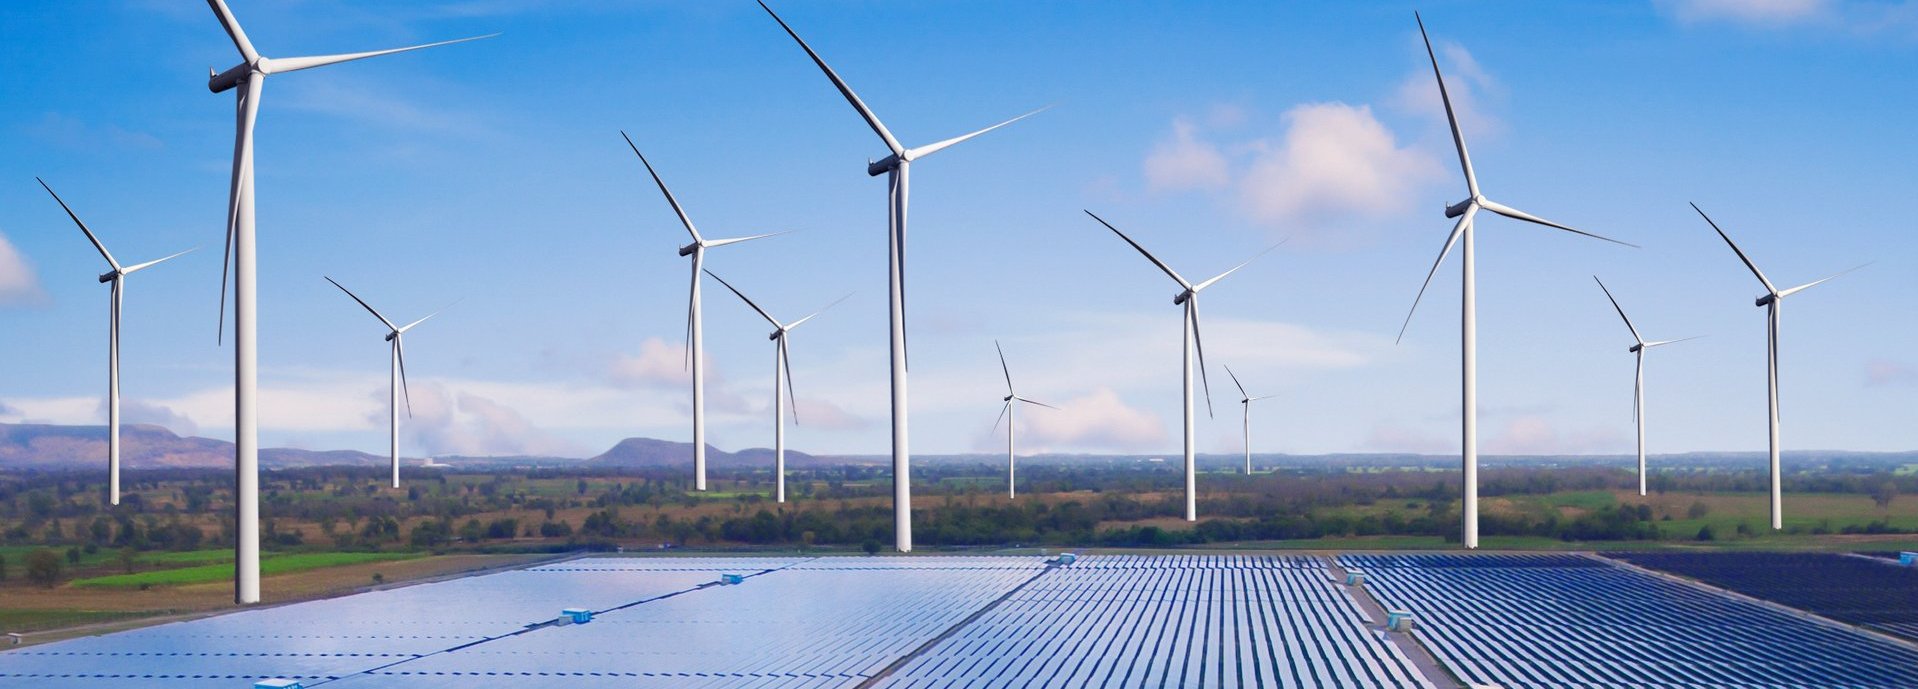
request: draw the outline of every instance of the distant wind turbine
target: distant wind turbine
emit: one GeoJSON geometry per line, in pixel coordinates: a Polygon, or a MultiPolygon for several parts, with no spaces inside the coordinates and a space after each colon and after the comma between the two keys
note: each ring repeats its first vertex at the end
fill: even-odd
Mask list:
{"type": "Polygon", "coordinates": [[[653,168],[631,139],[622,130],[621,135],[640,159],[681,222],[692,238],[692,242],[679,248],[679,255],[691,257],[692,277],[690,286],[687,328],[687,356],[692,375],[692,405],[695,490],[707,490],[704,375],[703,358],[703,312],[701,304],[701,275],[706,251],[712,248],[783,234],[773,233],[726,239],[705,239],[697,230],[689,217],[653,168]]]}
{"type": "Polygon", "coordinates": [[[1782,530],[1782,476],[1780,459],[1781,449],[1778,380],[1778,346],[1780,315],[1780,303],[1784,298],[1864,266],[1858,266],[1806,284],[1782,290],[1777,289],[1748,256],[1695,203],[1691,206],[1712,226],[1765,288],[1766,293],[1755,300],[1755,305],[1767,308],[1767,365],[1769,437],[1770,507],[1772,529],[1782,530]]]}
{"type": "Polygon", "coordinates": [[[1185,482],[1185,520],[1196,521],[1196,479],[1193,375],[1195,350],[1201,380],[1204,385],[1209,416],[1212,412],[1209,391],[1209,379],[1206,377],[1202,341],[1200,336],[1197,297],[1201,291],[1283,244],[1282,241],[1220,274],[1196,284],[1188,281],[1121,231],[1087,209],[1087,214],[1119,236],[1182,287],[1172,300],[1173,304],[1183,306],[1183,412],[1184,434],[1183,439],[1185,482]]]}
{"type": "Polygon", "coordinates": [[[1244,466],[1244,473],[1248,476],[1252,474],[1252,448],[1250,440],[1250,427],[1249,422],[1250,404],[1253,402],[1272,398],[1277,396],[1272,395],[1253,397],[1247,392],[1230,368],[1226,366],[1229,375],[1243,396],[1241,401],[1243,414],[1242,419],[1245,457],[1244,466]]]}
{"type": "MultiPolygon", "coordinates": [[[[850,293],[844,296],[813,313],[787,324],[783,324],[733,286],[707,269],[705,272],[731,291],[776,329],[767,337],[776,343],[774,381],[775,395],[772,407],[775,419],[775,453],[776,503],[786,502],[784,413],[788,404],[786,393],[793,391],[788,346],[790,332],[806,322],[850,297],[850,293]],[[782,378],[786,386],[781,387],[782,378]]],[[[796,392],[792,392],[791,406],[795,423],[799,423],[796,408],[796,392]]]]}
{"type": "Polygon", "coordinates": [[[1636,343],[1627,350],[1635,354],[1636,362],[1633,413],[1637,438],[1637,458],[1638,492],[1641,497],[1647,495],[1647,471],[1645,445],[1644,364],[1645,351],[1650,348],[1695,339],[1697,336],[1665,341],[1644,341],[1615,298],[1595,275],[1595,280],[1604,292],[1630,331],[1636,343]]]}
{"type": "Polygon", "coordinates": [[[1469,197],[1445,209],[1445,216],[1458,220],[1414,301],[1399,335],[1401,341],[1418,304],[1436,272],[1455,245],[1460,246],[1462,257],[1462,306],[1461,337],[1463,498],[1461,503],[1462,523],[1462,545],[1469,549],[1478,547],[1477,448],[1478,411],[1476,381],[1477,354],[1474,219],[1480,209],[1508,217],[1626,246],[1636,246],[1556,223],[1492,201],[1481,194],[1456,115],[1421,18],[1415,13],[1438,86],[1469,193],[1469,197]]]}
{"type": "Polygon", "coordinates": [[[144,269],[192,251],[188,249],[162,258],[124,268],[90,229],[44,181],[36,178],[76,224],[107,262],[111,270],[99,276],[99,282],[110,283],[110,308],[108,398],[108,467],[110,504],[120,505],[120,479],[121,457],[120,430],[120,345],[121,317],[127,276],[144,269]]]}
{"type": "Polygon", "coordinates": [[[330,277],[325,277],[328,281],[345,293],[379,320],[389,331],[384,340],[391,342],[390,387],[390,432],[391,486],[397,489],[400,485],[399,418],[402,390],[405,394],[407,414],[411,419],[410,390],[406,383],[403,335],[414,327],[437,315],[437,311],[403,326],[396,325],[358,296],[330,277]]]}
{"type": "Polygon", "coordinates": [[[1008,393],[1003,399],[1002,411],[995,423],[995,430],[1000,420],[1007,422],[1007,460],[1008,480],[1007,485],[1009,498],[1016,498],[1016,471],[1015,428],[1016,414],[1015,403],[1021,402],[1051,409],[1058,410],[1055,406],[1018,396],[1014,388],[1002,348],[995,339],[995,347],[998,352],[1007,385],[1008,393]]]}
{"type": "Polygon", "coordinates": [[[908,435],[908,369],[906,336],[904,267],[908,209],[909,167],[912,162],[954,145],[1036,114],[1036,110],[974,132],[915,148],[904,147],[855,93],[789,25],[760,0],[760,4],[800,46],[888,148],[889,156],[867,165],[868,176],[889,175],[888,204],[890,365],[895,529],[895,548],[900,552],[912,551],[910,461],[908,435]]]}
{"type": "Polygon", "coordinates": [[[214,93],[237,90],[237,132],[229,201],[226,246],[224,251],[220,318],[223,331],[227,280],[226,261],[231,261],[234,287],[236,410],[235,434],[236,476],[235,601],[240,604],[259,603],[259,554],[257,384],[257,325],[254,178],[254,132],[262,90],[267,76],[490,37],[480,36],[387,50],[309,57],[271,59],[258,53],[224,0],[207,1],[242,57],[242,62],[220,73],[210,73],[209,88],[214,93]]]}

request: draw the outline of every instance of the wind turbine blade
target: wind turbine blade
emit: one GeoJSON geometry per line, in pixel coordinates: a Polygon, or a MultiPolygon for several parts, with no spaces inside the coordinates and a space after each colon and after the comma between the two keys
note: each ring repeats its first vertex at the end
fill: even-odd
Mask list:
{"type": "MultiPolygon", "coordinates": [[[[408,331],[414,327],[436,316],[452,306],[448,305],[412,322],[397,328],[398,332],[403,333],[408,331]]],[[[457,300],[454,304],[458,304],[457,300]]]]}
{"type": "Polygon", "coordinates": [[[1755,264],[1704,211],[1694,203],[1690,204],[1727,243],[1738,257],[1761,282],[1769,293],[1777,293],[1778,291],[1772,283],[1755,264]]]}
{"type": "Polygon", "coordinates": [[[1009,401],[1002,405],[1002,409],[992,428],[992,432],[996,432],[1000,422],[1004,420],[1011,407],[1011,402],[1009,401]]]}
{"type": "Polygon", "coordinates": [[[363,300],[339,283],[331,278],[326,276],[322,276],[328,281],[344,292],[377,318],[392,331],[399,331],[398,327],[363,300]]]}
{"type": "Polygon", "coordinates": [[[375,57],[407,52],[495,37],[501,34],[494,33],[399,48],[342,54],[306,57],[267,59],[265,65],[270,73],[284,73],[375,57]]]}
{"type": "Polygon", "coordinates": [[[1611,302],[1622,319],[1628,327],[1635,339],[1640,345],[1649,346],[1643,339],[1613,296],[1598,277],[1594,275],[1594,279],[1611,302]]]}
{"type": "Polygon", "coordinates": [[[777,328],[783,328],[782,324],[771,316],[741,292],[715,274],[711,270],[706,270],[705,273],[721,283],[751,307],[752,309],[777,328]]]}
{"type": "Polygon", "coordinates": [[[1446,86],[1421,16],[1415,11],[1415,19],[1418,24],[1424,44],[1431,62],[1461,166],[1471,197],[1480,196],[1478,185],[1459,123],[1446,86]]]}
{"type": "Polygon", "coordinates": [[[1032,116],[1053,107],[1049,105],[1028,112],[982,129],[973,132],[909,150],[904,156],[909,160],[914,160],[927,157],[939,151],[978,136],[1032,116]]]}
{"type": "Polygon", "coordinates": [[[1406,331],[1409,327],[1409,323],[1438,269],[1474,218],[1477,211],[1477,206],[1473,205],[1468,207],[1455,225],[1416,296],[1413,304],[1410,308],[1395,342],[1401,342],[1406,331]]]}
{"type": "Polygon", "coordinates": [[[850,292],[815,312],[793,322],[784,328],[788,331],[795,329],[800,325],[823,313],[849,298],[854,294],[850,292]]]}
{"type": "Polygon", "coordinates": [[[692,261],[691,283],[688,294],[688,308],[687,312],[684,357],[683,367],[689,371],[693,351],[693,336],[694,320],[696,316],[694,298],[698,285],[701,269],[699,260],[692,261]]]}
{"type": "Polygon", "coordinates": [[[1087,209],[1085,212],[1094,219],[1115,233],[1183,287],[1189,290],[1194,288],[1191,284],[1168,266],[1120,230],[1087,209]]]}
{"type": "Polygon", "coordinates": [[[209,5],[228,34],[245,61],[250,63],[256,60],[259,56],[236,18],[227,6],[224,0],[208,0],[209,5]]]}
{"type": "Polygon", "coordinates": [[[113,257],[103,244],[84,222],[78,218],[76,213],[41,179],[36,176],[36,181],[42,185],[83,232],[88,239],[113,269],[120,272],[121,266],[113,257]]]}
{"type": "Polygon", "coordinates": [[[786,23],[762,0],[758,2],[802,48],[881,139],[895,156],[903,156],[907,151],[887,129],[871,110],[833,69],[786,23]]]}
{"type": "Polygon", "coordinates": [[[1660,346],[1692,340],[1699,339],[1706,336],[1700,335],[1670,340],[1645,342],[1643,347],[1653,347],[1660,346]]]}
{"type": "Polygon", "coordinates": [[[1192,287],[1193,291],[1197,292],[1206,288],[1274,250],[1288,241],[1289,238],[1272,245],[1245,261],[1223,272],[1192,287]]]}
{"type": "Polygon", "coordinates": [[[1012,396],[1015,392],[1010,376],[1009,369],[1004,356],[1002,348],[997,340],[995,340],[995,347],[1002,365],[1002,369],[1008,388],[1008,394],[1012,396]]]}
{"type": "Polygon", "coordinates": [[[639,158],[672,208],[692,237],[695,243],[704,244],[704,240],[700,236],[691,220],[655,170],[626,133],[622,129],[621,134],[633,151],[639,158]]]}
{"type": "Polygon", "coordinates": [[[410,402],[410,386],[408,385],[404,352],[403,338],[397,335],[394,340],[398,357],[400,372],[400,381],[409,419],[414,415],[410,402]]]}
{"type": "Polygon", "coordinates": [[[1869,265],[1871,263],[1866,263],[1845,270],[1827,277],[1795,287],[1780,291],[1777,298],[1783,298],[1817,285],[1831,280],[1869,265]]]}
{"type": "Polygon", "coordinates": [[[1242,398],[1246,398],[1249,400],[1250,396],[1243,387],[1240,381],[1236,378],[1236,374],[1230,369],[1229,365],[1226,365],[1225,368],[1237,388],[1241,392],[1242,398]]]}
{"type": "Polygon", "coordinates": [[[1606,237],[1581,230],[1536,216],[1498,203],[1488,199],[1480,201],[1486,209],[1503,216],[1558,229],[1596,239],[1634,248],[1642,248],[1637,245],[1606,237]]]}
{"type": "Polygon", "coordinates": [[[144,269],[186,254],[197,250],[198,246],[174,254],[126,268],[120,272],[124,275],[134,273],[144,269]]]}
{"type": "Polygon", "coordinates": [[[243,186],[251,176],[251,133],[257,119],[259,98],[263,89],[264,79],[256,73],[249,76],[246,85],[237,91],[235,160],[231,179],[228,217],[220,287],[220,305],[216,330],[216,343],[223,343],[223,331],[229,270],[236,257],[237,248],[234,239],[237,228],[242,194],[247,191],[243,186]]]}
{"type": "Polygon", "coordinates": [[[1186,303],[1187,314],[1193,333],[1193,337],[1198,357],[1199,368],[1205,395],[1209,418],[1214,416],[1209,387],[1209,378],[1206,372],[1206,368],[1202,337],[1200,333],[1199,316],[1196,304],[1197,294],[1188,297],[1186,303]]]}
{"type": "Polygon", "coordinates": [[[1279,396],[1277,395],[1268,395],[1264,396],[1252,397],[1247,400],[1247,402],[1254,402],[1274,398],[1279,396]]]}
{"type": "Polygon", "coordinates": [[[1641,349],[1636,359],[1636,364],[1634,384],[1633,409],[1633,419],[1635,423],[1639,422],[1642,411],[1642,402],[1643,392],[1642,388],[1643,374],[1643,355],[1641,349]]]}
{"type": "MultiPolygon", "coordinates": [[[[779,354],[784,364],[788,394],[788,400],[795,425],[799,423],[796,404],[796,391],[792,385],[793,368],[790,362],[786,336],[783,332],[779,340],[779,354]]],[[[776,386],[779,381],[775,381],[776,386]]]]}
{"type": "Polygon", "coordinates": [[[1019,397],[1015,397],[1015,400],[1055,410],[1060,410],[1060,408],[1055,406],[1027,398],[1019,397]]]}
{"type": "Polygon", "coordinates": [[[790,233],[790,231],[778,232],[735,238],[712,240],[705,243],[707,248],[711,248],[753,240],[772,237],[790,233]]]}

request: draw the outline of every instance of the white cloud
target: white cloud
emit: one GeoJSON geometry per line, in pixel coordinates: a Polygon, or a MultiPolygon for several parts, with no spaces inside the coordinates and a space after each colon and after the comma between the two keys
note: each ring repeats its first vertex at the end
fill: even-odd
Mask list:
{"type": "Polygon", "coordinates": [[[1626,435],[1618,430],[1594,429],[1562,430],[1548,418],[1540,415],[1523,415],[1511,419],[1483,442],[1483,451],[1488,454],[1527,455],[1557,455],[1620,451],[1627,443],[1626,435]]]}
{"type": "Polygon", "coordinates": [[[796,423],[804,423],[804,427],[837,431],[851,431],[864,430],[872,425],[871,420],[853,413],[830,401],[820,398],[796,398],[796,423]]]}
{"type": "Polygon", "coordinates": [[[1918,369],[1902,363],[1883,359],[1876,359],[1866,363],[1865,380],[1867,385],[1875,386],[1898,385],[1911,385],[1918,382],[1918,369]]]}
{"type": "MultiPolygon", "coordinates": [[[[121,409],[123,424],[144,424],[157,425],[168,429],[178,435],[185,436],[197,435],[199,427],[192,419],[171,409],[165,405],[142,400],[131,400],[123,398],[121,409]]],[[[102,397],[97,415],[103,419],[106,415],[106,400],[102,397]]]]}
{"type": "Polygon", "coordinates": [[[45,297],[33,268],[25,258],[4,234],[0,234],[0,305],[10,304],[36,303],[45,297]]]}
{"type": "Polygon", "coordinates": [[[1148,186],[1153,191],[1176,191],[1223,188],[1230,183],[1230,175],[1226,157],[1216,146],[1197,137],[1196,126],[1181,117],[1174,120],[1172,138],[1158,144],[1145,160],[1144,171],[1148,186]]]}
{"type": "Polygon", "coordinates": [[[1714,22],[1726,22],[1759,26],[1777,27],[1825,18],[1834,10],[1835,3],[1828,0],[1658,0],[1656,4],[1661,11],[1686,24],[1714,22]]]}
{"type": "Polygon", "coordinates": [[[1240,186],[1245,208],[1256,219],[1275,224],[1303,223],[1316,226],[1346,216],[1380,217],[1403,213],[1420,185],[1437,177],[1438,167],[1431,157],[1420,151],[1399,145],[1394,134],[1374,117],[1369,106],[1353,106],[1342,103],[1319,103],[1297,106],[1286,113],[1287,130],[1280,144],[1262,146],[1240,186]]]}
{"type": "MultiPolygon", "coordinates": [[[[1059,410],[1025,407],[1018,414],[1020,452],[1046,452],[1061,449],[1076,451],[1146,452],[1167,450],[1170,446],[1166,429],[1158,417],[1125,403],[1117,392],[1102,386],[1088,394],[1065,400],[1057,405],[1059,410]]],[[[1003,447],[1003,440],[992,442],[993,447],[1003,447]]]]}
{"type": "MultiPolygon", "coordinates": [[[[686,357],[686,348],[682,345],[668,343],[661,338],[653,337],[642,341],[638,354],[619,354],[611,365],[610,375],[615,384],[627,387],[683,388],[690,385],[691,373],[686,357]]],[[[713,374],[711,362],[704,362],[707,370],[709,385],[713,374]]]]}
{"type": "MultiPolygon", "coordinates": [[[[1454,112],[1469,142],[1488,138],[1502,131],[1502,122],[1492,114],[1489,101],[1502,97],[1503,91],[1499,84],[1462,45],[1439,40],[1434,45],[1454,112]]],[[[1420,60],[1421,64],[1400,81],[1390,102],[1393,109],[1415,114],[1442,129],[1445,148],[1449,151],[1452,147],[1444,103],[1428,61],[1420,60]]]]}

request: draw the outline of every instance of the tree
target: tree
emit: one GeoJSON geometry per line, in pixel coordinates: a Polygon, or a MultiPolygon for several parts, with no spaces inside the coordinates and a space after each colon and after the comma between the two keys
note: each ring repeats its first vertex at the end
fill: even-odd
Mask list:
{"type": "Polygon", "coordinates": [[[1699,541],[1710,541],[1715,540],[1715,534],[1711,526],[1707,525],[1701,527],[1697,533],[1695,539],[1699,541]]]}
{"type": "Polygon", "coordinates": [[[118,559],[126,574],[133,574],[135,566],[135,550],[131,548],[121,548],[118,552],[118,559]]]}
{"type": "Polygon", "coordinates": [[[62,561],[60,555],[51,549],[39,549],[28,555],[26,563],[27,575],[30,581],[48,588],[54,587],[59,581],[62,571],[62,561]]]}
{"type": "Polygon", "coordinates": [[[880,542],[876,539],[867,539],[861,546],[863,551],[868,555],[875,555],[881,550],[882,546],[880,542]]]}
{"type": "Polygon", "coordinates": [[[7,577],[6,560],[4,555],[0,555],[0,582],[5,581],[7,577]]]}
{"type": "Polygon", "coordinates": [[[1872,492],[1872,498],[1877,506],[1881,509],[1888,509],[1897,495],[1897,489],[1895,484],[1890,481],[1885,481],[1877,486],[1872,492]]]}
{"type": "Polygon", "coordinates": [[[1710,507],[1702,501],[1694,501],[1686,513],[1690,519],[1699,519],[1704,517],[1710,513],[1710,507]]]}

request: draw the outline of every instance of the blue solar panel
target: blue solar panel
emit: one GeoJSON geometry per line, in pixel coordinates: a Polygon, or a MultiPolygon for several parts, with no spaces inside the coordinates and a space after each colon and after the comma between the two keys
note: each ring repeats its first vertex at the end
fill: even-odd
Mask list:
{"type": "Polygon", "coordinates": [[[1468,682],[1517,689],[1539,687],[1805,687],[1918,688],[1918,651],[1852,630],[1579,555],[1511,556],[1343,556],[1340,563],[1367,571],[1370,590],[1387,607],[1409,610],[1417,616],[1420,638],[1451,671],[1468,682]]]}
{"type": "Polygon", "coordinates": [[[1193,556],[1090,556],[1036,579],[975,621],[889,675],[879,687],[912,688],[1103,686],[1204,687],[1429,687],[1393,646],[1366,632],[1366,618],[1343,588],[1331,581],[1322,560],[1305,557],[1193,556]]]}

